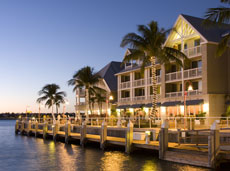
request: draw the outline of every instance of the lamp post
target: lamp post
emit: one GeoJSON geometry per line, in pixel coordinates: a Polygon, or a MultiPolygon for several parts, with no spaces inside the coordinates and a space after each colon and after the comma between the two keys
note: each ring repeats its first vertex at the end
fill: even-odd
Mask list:
{"type": "Polygon", "coordinates": [[[112,103],[110,102],[114,100],[114,98],[111,94],[109,97],[109,102],[110,114],[111,114],[112,103]]]}
{"type": "MultiPolygon", "coordinates": [[[[186,81],[184,85],[184,118],[187,117],[187,113],[186,98],[189,91],[193,91],[193,89],[191,81],[186,81]],[[189,82],[188,90],[186,92],[186,83],[189,82]]],[[[185,128],[185,120],[184,122],[184,130],[185,128]]]]}

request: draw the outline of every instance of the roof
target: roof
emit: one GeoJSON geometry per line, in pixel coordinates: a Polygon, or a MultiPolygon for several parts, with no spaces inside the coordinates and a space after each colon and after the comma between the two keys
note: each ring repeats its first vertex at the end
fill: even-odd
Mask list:
{"type": "Polygon", "coordinates": [[[215,26],[205,27],[203,24],[204,19],[187,15],[183,14],[180,15],[184,17],[184,19],[186,19],[202,36],[208,41],[215,42],[219,42],[221,39],[223,34],[228,33],[230,29],[230,25],[224,24],[220,26],[215,26]]]}
{"type": "Polygon", "coordinates": [[[124,68],[122,67],[121,66],[121,62],[111,61],[113,62],[111,62],[101,69],[97,74],[98,74],[104,79],[111,91],[116,91],[117,89],[117,79],[115,75],[115,74],[119,72],[124,68]]]}

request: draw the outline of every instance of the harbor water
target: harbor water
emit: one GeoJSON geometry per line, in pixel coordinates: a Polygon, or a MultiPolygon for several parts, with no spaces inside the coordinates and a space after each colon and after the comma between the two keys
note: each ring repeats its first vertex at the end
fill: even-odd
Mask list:
{"type": "Polygon", "coordinates": [[[166,171],[172,171],[176,170],[183,171],[189,170],[190,171],[197,170],[204,171],[209,169],[173,163],[159,160],[157,155],[151,152],[145,151],[138,151],[130,155],[126,155],[123,150],[115,149],[106,149],[104,152],[94,145],[88,145],[83,149],[78,143],[69,145],[59,142],[54,143],[52,140],[43,140],[42,138],[38,138],[16,135],[14,133],[15,121],[5,120],[0,120],[0,170],[5,171],[19,171],[54,170],[67,171],[71,170],[90,171],[129,171],[151,171],[155,170],[166,171]]]}

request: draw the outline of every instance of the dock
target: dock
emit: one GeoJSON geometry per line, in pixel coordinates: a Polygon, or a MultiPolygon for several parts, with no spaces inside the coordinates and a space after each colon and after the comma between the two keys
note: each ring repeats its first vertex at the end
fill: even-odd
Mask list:
{"type": "Polygon", "coordinates": [[[39,137],[43,137],[45,139],[52,138],[54,142],[64,138],[66,144],[73,142],[80,142],[80,146],[85,146],[89,142],[99,143],[101,149],[105,149],[109,145],[121,146],[125,148],[125,152],[129,154],[135,151],[135,149],[145,149],[154,151],[158,153],[160,159],[168,161],[204,167],[211,168],[215,168],[224,160],[230,160],[230,128],[221,129],[214,125],[211,129],[197,130],[169,130],[167,122],[160,128],[135,128],[130,120],[126,127],[108,126],[106,120],[99,126],[91,126],[84,122],[80,124],[74,124],[67,120],[66,120],[64,124],[60,122],[52,123],[47,121],[39,122],[36,120],[17,120],[15,126],[15,134],[39,137]]]}

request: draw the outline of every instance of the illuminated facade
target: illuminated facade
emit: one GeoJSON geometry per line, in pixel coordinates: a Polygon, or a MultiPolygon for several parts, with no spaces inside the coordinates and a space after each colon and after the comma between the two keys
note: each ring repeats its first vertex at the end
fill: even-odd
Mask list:
{"type": "MultiPolygon", "coordinates": [[[[172,31],[169,35],[165,43],[165,46],[173,47],[183,51],[191,61],[189,65],[184,68],[178,67],[173,61],[170,66],[166,67],[163,65],[157,64],[157,94],[158,108],[157,110],[158,116],[176,116],[180,115],[193,116],[200,113],[205,112],[207,116],[219,116],[226,111],[226,104],[230,90],[230,80],[228,77],[230,73],[230,59],[227,52],[221,58],[216,58],[215,55],[217,45],[221,38],[221,35],[226,34],[226,30],[230,29],[211,28],[207,30],[202,27],[203,19],[198,18],[180,14],[174,25],[176,31],[172,31]],[[188,91],[188,86],[192,86],[192,90],[188,91]]],[[[143,76],[140,72],[141,61],[131,61],[125,65],[125,69],[116,74],[118,87],[118,103],[117,112],[122,115],[126,112],[132,115],[139,114],[144,115],[149,114],[152,100],[151,75],[150,65],[146,67],[143,76]]],[[[132,53],[132,49],[128,49],[125,53],[132,53]]]]}

